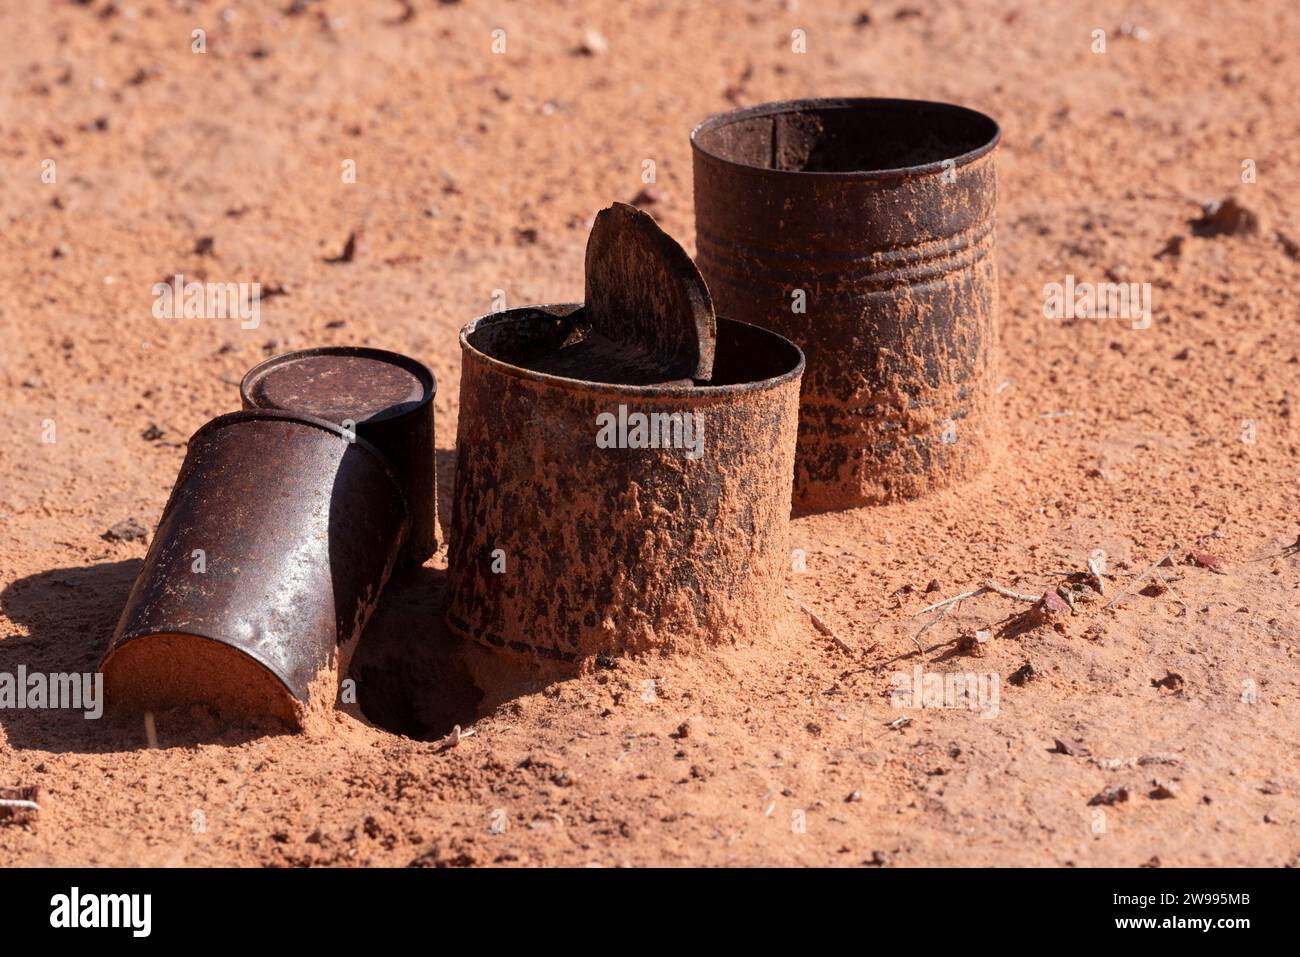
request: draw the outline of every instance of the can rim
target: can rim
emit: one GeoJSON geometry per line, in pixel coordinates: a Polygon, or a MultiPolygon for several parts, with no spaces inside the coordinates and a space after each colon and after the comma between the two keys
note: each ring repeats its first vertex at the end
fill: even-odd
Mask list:
{"type": "Polygon", "coordinates": [[[693,154],[710,160],[739,172],[777,177],[818,177],[826,179],[855,181],[900,179],[944,171],[949,163],[959,166],[966,166],[992,151],[1001,140],[1001,127],[993,118],[982,112],[960,105],[938,101],[898,98],[856,97],[825,97],[768,102],[713,115],[691,129],[690,140],[693,154]],[[988,141],[973,149],[935,162],[906,167],[848,171],[780,170],[731,160],[707,149],[698,140],[699,134],[744,120],[768,115],[831,109],[857,109],[866,107],[883,108],[901,111],[923,108],[964,115],[989,123],[993,130],[988,141]]]}
{"type": "Polygon", "coordinates": [[[584,307],[580,303],[529,305],[478,317],[462,328],[459,335],[462,352],[473,355],[478,361],[514,377],[599,394],[652,397],[681,397],[714,398],[769,390],[787,382],[797,380],[804,372],[806,361],[803,351],[797,344],[776,332],[754,324],[717,315],[717,322],[746,327],[775,339],[794,350],[797,360],[791,369],[777,376],[726,385],[626,385],[597,382],[534,371],[492,356],[470,343],[467,337],[476,331],[480,323],[487,321],[503,321],[522,312],[546,311],[563,318],[584,307]]]}
{"type": "MultiPolygon", "coordinates": [[[[401,368],[415,376],[422,384],[425,393],[416,404],[403,403],[365,419],[361,424],[369,424],[387,421],[428,405],[437,393],[437,379],[430,368],[415,358],[388,350],[363,346],[322,346],[288,352],[267,358],[250,368],[242,378],[239,387],[241,401],[246,408],[271,410],[279,407],[261,405],[254,399],[253,388],[276,368],[294,361],[321,356],[332,356],[365,358],[387,363],[401,368]]],[[[282,410],[310,417],[310,413],[299,413],[294,410],[282,410]]]]}

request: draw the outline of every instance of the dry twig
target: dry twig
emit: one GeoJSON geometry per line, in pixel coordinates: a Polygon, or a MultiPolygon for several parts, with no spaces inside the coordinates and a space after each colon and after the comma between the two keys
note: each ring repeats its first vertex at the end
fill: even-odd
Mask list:
{"type": "Polygon", "coordinates": [[[437,750],[440,752],[448,750],[457,746],[462,740],[475,734],[475,729],[462,730],[459,724],[455,724],[451,731],[441,742],[437,750]]]}
{"type": "Polygon", "coordinates": [[[1041,596],[1019,593],[999,584],[991,579],[986,579],[980,587],[942,600],[927,606],[914,614],[913,618],[935,611],[939,612],[935,617],[926,623],[911,637],[921,655],[925,656],[925,651],[919,640],[924,633],[945,618],[953,608],[962,601],[990,592],[1015,600],[1033,603],[1039,602],[1041,596]]]}
{"type": "Polygon", "coordinates": [[[814,627],[819,633],[829,638],[842,651],[852,656],[856,653],[848,644],[838,637],[828,625],[804,603],[788,592],[787,597],[794,601],[807,616],[814,627]]]}
{"type": "Polygon", "coordinates": [[[1123,590],[1102,609],[1104,611],[1109,609],[1133,592],[1135,586],[1143,580],[1173,554],[1180,547],[1176,542],[1170,549],[1136,576],[1123,590]]]}
{"type": "Polygon", "coordinates": [[[1281,557],[1290,557],[1300,553],[1300,535],[1298,535],[1296,541],[1284,547],[1280,552],[1272,553],[1253,559],[1247,560],[1251,562],[1269,560],[1281,557]]]}
{"type": "Polygon", "coordinates": [[[1174,590],[1170,581],[1163,576],[1157,567],[1154,571],[1154,573],[1164,587],[1170,594],[1182,607],[1182,614],[1186,616],[1189,612],[1189,608],[1187,604],[1181,597],[1178,592],[1174,590]]]}
{"type": "Polygon", "coordinates": [[[998,584],[990,579],[984,582],[985,589],[1014,600],[1032,603],[1036,603],[1041,599],[1042,595],[1033,595],[1018,593],[998,584]]]}
{"type": "Polygon", "coordinates": [[[1089,575],[1099,594],[1104,597],[1105,595],[1104,577],[1099,564],[1091,556],[1087,561],[1087,567],[1089,575]]]}

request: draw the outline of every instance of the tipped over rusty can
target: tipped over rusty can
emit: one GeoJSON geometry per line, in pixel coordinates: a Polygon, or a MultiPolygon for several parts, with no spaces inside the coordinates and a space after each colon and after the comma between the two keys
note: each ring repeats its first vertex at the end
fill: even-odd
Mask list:
{"type": "Polygon", "coordinates": [[[333,422],[377,447],[393,463],[402,481],[411,516],[411,530],[399,564],[405,566],[422,564],[437,550],[437,524],[434,415],[433,399],[437,386],[432,372],[421,362],[401,354],[365,347],[319,347],[276,356],[257,364],[245,375],[239,388],[244,409],[277,409],[333,422]]]}
{"type": "Polygon", "coordinates": [[[256,410],[225,414],[204,425],[190,440],[187,455],[102,664],[108,703],[152,710],[202,702],[239,714],[269,715],[299,726],[309,709],[333,705],[341,645],[345,655],[367,621],[405,540],[409,519],[401,482],[389,461],[373,446],[333,422],[274,410],[256,410]]]}
{"type": "Polygon", "coordinates": [[[566,365],[552,361],[557,349],[582,351],[577,338],[591,324],[581,305],[531,306],[481,317],[461,331],[462,369],[455,487],[449,557],[449,625],[460,634],[487,645],[570,662],[598,655],[690,649],[752,640],[766,633],[776,618],[789,559],[787,537],[802,355],[792,342],[755,326],[718,317],[710,380],[641,384],[601,381],[610,364],[566,365]]]}
{"type": "Polygon", "coordinates": [[[978,112],[948,104],[888,99],[817,99],[760,105],[713,117],[692,130],[698,263],[719,313],[772,329],[798,343],[808,357],[801,404],[794,498],[796,508],[810,511],[845,508],[915,497],[971,476],[989,461],[993,442],[991,357],[996,335],[996,277],[993,254],[996,187],[994,152],[1000,136],[998,123],[978,112]]]}

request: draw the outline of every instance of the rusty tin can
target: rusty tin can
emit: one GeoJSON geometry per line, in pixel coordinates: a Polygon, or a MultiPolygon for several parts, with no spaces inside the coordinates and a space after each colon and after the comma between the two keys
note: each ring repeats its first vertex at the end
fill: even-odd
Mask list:
{"type": "Polygon", "coordinates": [[[375,447],[332,422],[275,410],[251,410],[219,416],[196,432],[103,662],[108,700],[152,709],[201,702],[241,712],[269,714],[299,725],[309,706],[334,700],[340,644],[345,652],[361,634],[403,544],[410,519],[395,468],[375,447]]]}
{"type": "Polygon", "coordinates": [[[915,497],[973,475],[991,455],[992,352],[996,334],[996,277],[993,253],[996,188],[994,153],[1001,132],[994,119],[956,105],[892,99],[817,99],[767,104],[715,116],[692,130],[698,265],[708,284],[718,312],[777,331],[800,345],[807,357],[801,404],[794,500],[800,511],[837,509],[915,497]]]}
{"type": "Polygon", "coordinates": [[[277,409],[334,422],[378,448],[393,464],[401,477],[411,514],[411,530],[399,566],[422,565],[438,548],[437,525],[434,398],[437,383],[431,370],[413,358],[388,351],[362,347],[320,347],[275,356],[254,366],[244,377],[239,389],[244,409],[277,409]]]}
{"type": "Polygon", "coordinates": [[[450,538],[448,623],[455,632],[490,646],[570,662],[598,655],[686,649],[750,640],[771,629],[781,597],[788,555],[788,525],[802,355],[792,342],[753,325],[718,318],[713,377],[709,384],[624,385],[592,382],[530,370],[530,359],[562,339],[581,305],[525,307],[482,317],[461,330],[462,372],[452,532],[450,538]]]}

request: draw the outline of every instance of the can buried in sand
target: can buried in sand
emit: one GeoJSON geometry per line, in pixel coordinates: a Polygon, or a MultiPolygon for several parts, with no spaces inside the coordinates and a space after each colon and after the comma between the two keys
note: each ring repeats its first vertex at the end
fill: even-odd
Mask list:
{"type": "Polygon", "coordinates": [[[378,448],[394,465],[402,481],[411,513],[411,531],[399,565],[420,565],[437,550],[437,525],[434,416],[433,399],[437,383],[431,371],[419,361],[393,352],[361,347],[322,347],[275,356],[250,369],[239,386],[244,409],[277,409],[332,421],[378,448]]]}
{"type": "Polygon", "coordinates": [[[799,510],[838,509],[914,497],[969,477],[985,465],[992,454],[991,356],[996,334],[996,275],[992,252],[996,191],[994,152],[1001,133],[995,120],[955,105],[891,99],[818,99],[761,105],[713,117],[692,130],[698,262],[719,313],[772,329],[799,344],[808,356],[801,403],[794,499],[799,510]]]}
{"type": "Polygon", "coordinates": [[[403,489],[393,465],[373,446],[332,422],[272,409],[229,413],[209,422],[196,433],[102,665],[108,702],[150,709],[205,702],[236,713],[270,715],[299,726],[310,708],[333,706],[339,662],[362,632],[404,542],[409,520],[403,489]]]}
{"type": "MultiPolygon", "coordinates": [[[[676,299],[690,306],[661,314],[658,321],[679,324],[659,337],[621,332],[613,343],[600,331],[621,328],[618,315],[591,316],[591,305],[549,305],[520,308],[479,318],[461,331],[462,372],[449,573],[448,622],[455,632],[489,646],[571,662],[597,655],[693,649],[754,639],[767,631],[777,616],[788,559],[788,525],[802,355],[795,345],[768,330],[714,316],[702,283],[691,269],[678,278],[691,292],[676,299]],[[680,377],[705,355],[711,356],[708,381],[680,377]]],[[[589,244],[587,288],[598,312],[620,299],[609,290],[592,295],[593,283],[616,282],[626,258],[595,255],[589,244]]],[[[592,244],[611,236],[640,248],[623,251],[634,259],[659,243],[659,230],[647,216],[630,231],[593,229],[592,244]]],[[[643,268],[653,275],[672,264],[649,255],[643,268]]],[[[636,293],[617,309],[638,308],[636,293]]]]}
{"type": "Polygon", "coordinates": [[[581,305],[525,307],[479,318],[463,330],[458,452],[449,558],[449,623],[453,630],[485,644],[570,661],[600,654],[689,649],[758,638],[775,621],[789,559],[787,538],[802,356],[792,343],[761,328],[719,317],[712,382],[706,384],[632,385],[583,380],[536,371],[536,358],[581,320],[581,305]]]}

